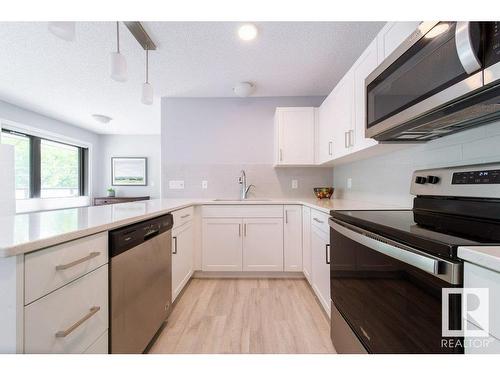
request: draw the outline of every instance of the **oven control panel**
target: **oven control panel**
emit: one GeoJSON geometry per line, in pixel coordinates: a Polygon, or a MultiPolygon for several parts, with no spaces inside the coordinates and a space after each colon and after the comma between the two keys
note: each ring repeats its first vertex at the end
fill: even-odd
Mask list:
{"type": "Polygon", "coordinates": [[[452,184],[500,184],[500,170],[496,170],[485,170],[479,171],[461,172],[457,172],[453,173],[452,180],[452,184]]]}
{"type": "Polygon", "coordinates": [[[490,163],[488,164],[440,168],[436,169],[418,170],[413,173],[411,185],[411,194],[417,196],[439,196],[462,197],[493,198],[500,199],[500,163],[490,163]]]}

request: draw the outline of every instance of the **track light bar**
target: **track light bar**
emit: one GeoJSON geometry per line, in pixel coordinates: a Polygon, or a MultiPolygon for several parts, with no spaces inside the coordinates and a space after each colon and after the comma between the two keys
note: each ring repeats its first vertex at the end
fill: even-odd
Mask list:
{"type": "Polygon", "coordinates": [[[144,50],[156,50],[156,46],[142,25],[140,21],[131,21],[127,22],[124,22],[125,25],[144,50]]]}

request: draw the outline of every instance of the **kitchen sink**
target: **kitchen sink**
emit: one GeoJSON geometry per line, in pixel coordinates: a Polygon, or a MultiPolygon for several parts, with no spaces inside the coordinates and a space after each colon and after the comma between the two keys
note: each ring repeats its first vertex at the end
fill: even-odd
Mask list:
{"type": "Polygon", "coordinates": [[[247,202],[245,201],[251,202],[268,201],[272,201],[269,199],[233,199],[217,198],[219,199],[215,199],[212,201],[229,202],[247,202]]]}

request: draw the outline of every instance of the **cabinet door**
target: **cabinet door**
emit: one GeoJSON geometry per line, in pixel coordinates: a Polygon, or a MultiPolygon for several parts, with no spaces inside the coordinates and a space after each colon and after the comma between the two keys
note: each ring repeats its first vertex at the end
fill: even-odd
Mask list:
{"type": "Polygon", "coordinates": [[[242,220],[237,218],[224,219],[216,218],[211,218],[207,219],[203,219],[202,250],[202,271],[242,271],[242,220]]]}
{"type": "Polygon", "coordinates": [[[251,218],[243,220],[243,271],[283,271],[283,218],[251,218]]]}
{"type": "Polygon", "coordinates": [[[335,121],[335,103],[336,97],[334,89],[321,105],[318,110],[318,135],[316,145],[317,143],[317,155],[316,159],[319,164],[327,162],[333,159],[333,132],[335,121]]]}
{"type": "Polygon", "coordinates": [[[356,151],[364,149],[377,144],[377,141],[370,138],[365,138],[366,116],[366,95],[365,78],[378,66],[378,57],[377,40],[375,39],[362,54],[353,67],[354,83],[354,135],[352,141],[354,150],[356,151]]]}
{"type": "Polygon", "coordinates": [[[302,255],[303,271],[306,278],[311,285],[312,282],[312,277],[311,240],[311,208],[303,206],[302,209],[302,255]]]}
{"type": "Polygon", "coordinates": [[[278,156],[278,160],[277,164],[288,165],[310,165],[314,163],[315,108],[311,107],[298,107],[294,108],[277,108],[278,124],[278,135],[279,141],[278,156]]]}
{"type": "Polygon", "coordinates": [[[191,221],[173,230],[172,235],[172,302],[174,301],[191,277],[193,270],[193,254],[194,246],[193,227],[191,221]]]}
{"type": "Polygon", "coordinates": [[[284,227],[283,231],[284,235],[284,270],[291,272],[302,272],[302,206],[298,205],[284,205],[284,227]]]}
{"type": "Polygon", "coordinates": [[[312,262],[312,277],[313,281],[312,286],[325,311],[330,315],[330,267],[328,263],[327,254],[328,250],[326,245],[329,245],[329,235],[325,233],[313,226],[311,228],[311,240],[312,262]]]}
{"type": "Polygon", "coordinates": [[[334,113],[335,118],[333,134],[333,152],[334,158],[338,158],[347,154],[351,151],[352,145],[351,138],[352,140],[353,118],[354,84],[352,70],[349,70],[335,88],[335,92],[334,113]]]}
{"type": "Polygon", "coordinates": [[[379,64],[392,53],[411,33],[415,31],[421,22],[419,21],[410,21],[408,22],[388,22],[380,32],[377,36],[378,49],[379,59],[379,64]]]}

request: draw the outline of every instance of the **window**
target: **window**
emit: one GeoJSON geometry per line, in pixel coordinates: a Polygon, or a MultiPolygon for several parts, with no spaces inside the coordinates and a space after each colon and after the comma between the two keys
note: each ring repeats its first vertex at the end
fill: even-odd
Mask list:
{"type": "Polygon", "coordinates": [[[9,130],[2,129],[2,143],[13,145],[15,149],[16,199],[76,197],[85,195],[86,187],[86,162],[88,149],[80,147],[9,130]]]}

